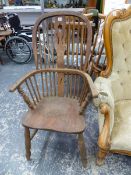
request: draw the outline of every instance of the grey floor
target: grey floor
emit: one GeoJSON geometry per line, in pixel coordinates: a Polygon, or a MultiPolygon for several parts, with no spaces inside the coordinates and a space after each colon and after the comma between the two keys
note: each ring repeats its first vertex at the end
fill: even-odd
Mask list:
{"type": "Polygon", "coordinates": [[[56,133],[39,131],[38,133],[32,142],[32,161],[27,162],[25,158],[24,137],[24,131],[21,125],[21,119],[23,114],[27,109],[22,100],[20,96],[16,93],[11,93],[8,91],[11,84],[12,84],[19,78],[23,75],[30,70],[35,69],[33,61],[31,63],[24,65],[18,65],[9,61],[4,54],[0,50],[0,54],[4,59],[5,64],[0,66],[0,175],[119,175],[131,175],[131,157],[119,155],[115,155],[110,154],[107,158],[104,165],[100,167],[96,166],[95,162],[96,160],[96,155],[98,148],[97,146],[98,130],[97,111],[93,104],[89,105],[85,113],[87,126],[84,135],[87,150],[88,158],[88,165],[86,169],[83,168],[80,160],[79,151],[77,145],[77,139],[75,135],[61,134],[56,133]]]}

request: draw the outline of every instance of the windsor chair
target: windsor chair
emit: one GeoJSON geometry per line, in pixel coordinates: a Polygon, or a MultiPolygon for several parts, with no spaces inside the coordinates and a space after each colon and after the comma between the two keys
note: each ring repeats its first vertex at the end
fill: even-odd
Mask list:
{"type": "Polygon", "coordinates": [[[39,129],[53,131],[61,132],[78,135],[78,144],[79,146],[81,159],[84,167],[87,165],[86,151],[83,134],[85,127],[84,111],[88,102],[91,97],[97,97],[97,92],[90,77],[86,72],[88,67],[88,59],[90,54],[91,40],[92,35],[91,28],[90,24],[87,18],[82,15],[78,13],[72,12],[54,12],[47,14],[41,15],[36,22],[33,31],[33,48],[35,60],[36,70],[31,72],[24,77],[15,84],[10,90],[12,92],[17,90],[23,98],[29,109],[23,118],[22,123],[25,128],[25,134],[26,156],[27,160],[29,160],[31,155],[31,141],[36,133],[39,129]],[[29,133],[31,128],[35,129],[32,135],[29,133]]]}
{"type": "Polygon", "coordinates": [[[30,148],[31,150],[31,141],[38,130],[38,129],[45,130],[61,132],[72,134],[78,134],[78,144],[79,146],[81,159],[84,167],[87,167],[87,162],[86,151],[83,134],[85,127],[84,111],[88,102],[91,97],[97,97],[97,92],[91,79],[89,75],[80,70],[68,69],[57,69],[49,68],[47,69],[41,69],[33,71],[29,73],[22,78],[15,84],[10,88],[10,91],[13,92],[17,90],[23,98],[29,109],[23,118],[22,123],[25,128],[25,136],[26,156],[27,160],[30,160],[31,153],[30,148]],[[31,128],[35,129],[32,135],[30,133],[31,128]],[[63,79],[59,79],[62,73],[63,79]]]}

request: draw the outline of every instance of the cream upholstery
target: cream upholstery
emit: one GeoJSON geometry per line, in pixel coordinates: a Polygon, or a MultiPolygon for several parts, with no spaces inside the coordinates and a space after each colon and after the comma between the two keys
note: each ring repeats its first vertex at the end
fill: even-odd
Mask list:
{"type": "MultiPolygon", "coordinates": [[[[111,87],[111,82],[110,80],[105,78],[100,77],[96,79],[95,84],[99,93],[98,98],[93,100],[95,101],[94,102],[95,106],[99,107],[102,103],[107,103],[110,107],[110,111],[112,115],[111,114],[110,127],[111,125],[110,129],[110,133],[111,133],[114,123],[114,100],[111,87]]],[[[99,118],[99,127],[100,131],[102,130],[104,122],[104,118],[103,114],[100,113],[100,108],[98,108],[99,118]]]]}
{"type": "Polygon", "coordinates": [[[124,100],[115,104],[115,108],[114,113],[115,116],[114,125],[111,136],[111,149],[116,150],[119,148],[119,150],[126,150],[131,151],[131,100],[124,100]]]}
{"type": "MultiPolygon", "coordinates": [[[[131,18],[126,19],[128,20],[118,21],[114,22],[112,26],[112,36],[113,58],[113,64],[112,71],[111,75],[107,78],[98,77],[95,81],[95,84],[99,92],[99,94],[98,98],[94,102],[96,106],[100,107],[101,102],[102,103],[107,103],[110,107],[110,127],[111,145],[111,149],[120,150],[124,150],[131,151],[131,18]]],[[[99,124],[100,132],[102,128],[104,123],[104,118],[102,114],[101,115],[100,110],[98,107],[99,117],[99,124]]]]}
{"type": "Polygon", "coordinates": [[[113,65],[112,72],[117,74],[118,76],[117,80],[116,81],[112,83],[112,88],[114,96],[115,101],[126,99],[131,99],[131,91],[130,93],[131,85],[131,45],[131,18],[128,19],[128,20],[117,22],[114,23],[112,30],[112,35],[113,53],[113,65]],[[119,89],[119,91],[116,91],[116,89],[119,89]]]}

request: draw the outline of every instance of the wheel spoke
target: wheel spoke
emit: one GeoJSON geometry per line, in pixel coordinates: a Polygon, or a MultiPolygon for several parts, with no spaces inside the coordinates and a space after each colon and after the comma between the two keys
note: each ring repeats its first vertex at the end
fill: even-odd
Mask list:
{"type": "Polygon", "coordinates": [[[13,37],[7,42],[6,49],[7,54],[11,60],[17,63],[25,63],[29,61],[27,60],[30,60],[32,54],[30,46],[26,40],[21,37],[13,37]]]}

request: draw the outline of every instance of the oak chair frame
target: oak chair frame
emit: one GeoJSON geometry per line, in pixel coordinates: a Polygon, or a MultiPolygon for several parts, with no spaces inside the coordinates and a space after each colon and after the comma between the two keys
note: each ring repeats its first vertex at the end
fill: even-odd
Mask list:
{"type": "MultiPolygon", "coordinates": [[[[97,97],[97,92],[92,80],[88,74],[84,72],[79,70],[69,69],[54,69],[49,68],[47,69],[41,69],[33,71],[27,74],[19,80],[10,88],[10,92],[14,92],[16,90],[18,91],[21,96],[22,96],[24,101],[27,105],[29,109],[28,111],[34,112],[37,107],[41,102],[43,100],[47,97],[49,98],[52,96],[56,98],[57,101],[57,96],[62,98],[64,97],[70,99],[70,98],[75,99],[79,101],[79,114],[80,118],[84,115],[84,111],[87,104],[91,96],[92,97],[97,97]],[[64,88],[66,88],[66,93],[63,89],[63,83],[59,78],[59,74],[62,74],[66,81],[65,76],[69,79],[70,76],[70,83],[66,84],[65,80],[64,83],[64,88]],[[80,90],[81,81],[81,77],[83,80],[83,84],[81,89],[80,90]],[[40,74],[40,78],[39,80],[35,77],[40,74]],[[57,73],[58,74],[58,78],[54,78],[54,77],[57,73]],[[52,81],[51,74],[55,80],[56,81],[52,81]],[[39,85],[41,81],[42,86],[40,89],[39,85]],[[50,82],[50,89],[48,89],[48,87],[50,82]],[[26,86],[26,91],[23,86],[26,86]],[[47,74],[49,75],[47,81],[47,74]],[[73,76],[74,78],[74,84],[73,81],[73,76]],[[73,87],[73,92],[72,90],[73,87]],[[79,90],[76,89],[78,88],[79,90]],[[28,94],[27,92],[28,89],[28,94]]],[[[31,152],[31,141],[39,129],[52,131],[63,132],[67,133],[76,134],[78,135],[78,143],[80,151],[80,155],[82,162],[83,166],[86,167],[87,165],[86,149],[85,146],[84,139],[83,135],[84,129],[80,129],[78,125],[77,125],[75,129],[73,131],[72,129],[67,132],[67,126],[66,126],[60,130],[55,126],[55,127],[51,124],[50,123],[51,127],[45,127],[43,128],[40,126],[36,129],[33,124],[29,126],[26,122],[23,122],[23,126],[25,127],[25,138],[26,156],[27,160],[30,160],[31,152]],[[34,129],[34,131],[31,136],[30,129],[34,129]]]]}
{"type": "MultiPolygon", "coordinates": [[[[126,11],[125,9],[119,10],[115,10],[110,13],[107,17],[105,21],[104,30],[104,42],[107,59],[107,66],[105,70],[103,71],[101,71],[100,76],[103,77],[108,78],[111,73],[113,64],[113,53],[111,29],[114,22],[126,20],[126,19],[131,18],[131,8],[129,7],[126,11]]],[[[104,163],[104,160],[106,156],[109,152],[123,154],[130,156],[131,156],[131,152],[130,151],[116,150],[110,150],[110,139],[111,141],[110,134],[110,108],[108,104],[103,103],[100,107],[102,115],[103,113],[104,115],[104,125],[100,134],[99,135],[98,142],[99,150],[97,158],[97,164],[100,165],[104,163]]]]}
{"type": "MultiPolygon", "coordinates": [[[[93,83],[89,75],[84,72],[87,72],[88,64],[90,53],[91,46],[92,32],[90,22],[86,17],[81,14],[74,12],[61,12],[54,12],[46,14],[42,14],[38,19],[35,24],[33,30],[33,47],[36,69],[36,70],[29,73],[22,78],[18,81],[11,87],[10,92],[17,90],[22,97],[24,101],[27,105],[29,109],[27,113],[35,114],[36,109],[46,98],[55,97],[57,102],[58,97],[65,98],[67,102],[69,99],[73,99],[79,102],[79,108],[78,116],[80,123],[82,123],[84,111],[90,97],[97,97],[97,92],[93,83]],[[54,57],[52,58],[53,60],[52,64],[50,64],[50,59],[48,55],[48,62],[43,65],[42,60],[42,51],[40,34],[42,33],[44,39],[44,32],[45,26],[46,26],[47,34],[52,28],[51,36],[55,37],[55,47],[57,55],[57,64],[54,63],[54,57]],[[70,47],[68,37],[70,40],[70,32],[73,33],[71,38],[72,46],[72,52],[74,51],[74,40],[76,30],[77,32],[77,44],[78,48],[76,50],[77,59],[77,63],[74,68],[74,59],[72,65],[67,64],[65,69],[64,60],[65,48],[71,48],[70,47]],[[78,64],[78,54],[80,48],[80,55],[82,59],[79,67],[78,64]],[[41,87],[40,86],[36,75],[39,75],[41,87]],[[85,63],[83,60],[83,53],[85,53],[85,63]],[[44,27],[44,22],[47,18],[47,23],[44,27]],[[79,48],[79,44],[82,46],[85,44],[84,47],[79,48]],[[79,33],[82,37],[79,41],[79,33]],[[50,24],[48,19],[52,19],[50,24]],[[68,34],[67,39],[65,34],[68,34]],[[72,68],[68,70],[67,68],[72,68]],[[55,19],[55,22],[52,20],[55,19]],[[38,55],[39,52],[40,58],[38,55]],[[84,48],[84,52],[82,49],[84,48]],[[26,89],[25,91],[24,86],[26,89]]],[[[86,151],[83,134],[85,124],[79,124],[77,122],[76,128],[67,130],[67,126],[60,126],[61,124],[54,126],[49,118],[47,123],[51,126],[36,126],[37,121],[30,121],[35,125],[29,124],[24,120],[22,122],[25,129],[25,138],[26,156],[27,160],[30,160],[31,152],[31,141],[39,129],[52,131],[63,132],[74,134],[78,134],[78,143],[80,151],[80,155],[82,160],[83,166],[86,167],[87,163],[86,151]],[[30,129],[35,129],[31,136],[30,129]]],[[[67,49],[67,61],[68,63],[69,50],[67,49]]],[[[44,48],[44,57],[45,55],[45,46],[44,48]]],[[[72,53],[72,57],[74,58],[74,53],[72,53]]],[[[58,117],[54,120],[58,121],[58,117]]],[[[54,53],[53,48],[51,53],[54,53]]],[[[71,123],[71,121],[68,122],[71,123]]]]}

